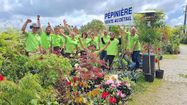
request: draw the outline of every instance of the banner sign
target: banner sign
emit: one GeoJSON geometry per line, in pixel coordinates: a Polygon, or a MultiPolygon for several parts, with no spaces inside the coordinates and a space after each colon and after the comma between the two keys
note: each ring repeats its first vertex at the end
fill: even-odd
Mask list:
{"type": "Polygon", "coordinates": [[[127,8],[123,8],[119,10],[105,13],[104,17],[104,21],[106,25],[128,25],[132,24],[133,20],[133,7],[129,7],[127,8]]]}

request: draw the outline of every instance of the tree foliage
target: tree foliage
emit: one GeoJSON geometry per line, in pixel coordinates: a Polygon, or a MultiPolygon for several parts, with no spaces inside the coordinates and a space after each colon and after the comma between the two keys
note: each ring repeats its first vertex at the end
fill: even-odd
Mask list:
{"type": "Polygon", "coordinates": [[[87,31],[95,32],[100,32],[104,30],[105,28],[104,23],[102,21],[94,19],[95,20],[93,20],[85,25],[81,26],[81,30],[80,28],[81,32],[89,32],[87,31]]]}
{"type": "Polygon", "coordinates": [[[156,12],[155,16],[156,18],[151,22],[151,26],[150,28],[147,24],[147,22],[144,18],[144,14],[135,14],[134,17],[135,24],[137,28],[139,35],[140,41],[144,43],[146,43],[155,44],[156,42],[161,40],[161,33],[160,29],[165,25],[164,20],[164,16],[166,15],[162,12],[156,12]]]}

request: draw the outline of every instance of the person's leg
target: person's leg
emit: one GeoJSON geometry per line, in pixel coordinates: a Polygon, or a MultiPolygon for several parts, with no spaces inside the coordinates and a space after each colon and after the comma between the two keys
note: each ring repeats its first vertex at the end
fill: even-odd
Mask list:
{"type": "Polygon", "coordinates": [[[140,62],[140,51],[136,51],[132,52],[134,53],[134,60],[136,61],[134,61],[136,64],[136,68],[139,68],[140,62]]]}
{"type": "Polygon", "coordinates": [[[103,60],[104,60],[107,54],[106,51],[102,51],[100,54],[100,59],[103,60]]]}
{"type": "Polygon", "coordinates": [[[65,53],[64,56],[68,58],[70,58],[70,53],[65,53]]]}
{"type": "Polygon", "coordinates": [[[61,50],[61,55],[65,56],[64,55],[64,49],[61,50]]]}
{"type": "Polygon", "coordinates": [[[109,63],[110,70],[112,68],[112,64],[115,56],[114,55],[111,55],[108,57],[109,63]]]}
{"type": "Polygon", "coordinates": [[[109,55],[106,55],[105,59],[104,60],[106,64],[106,66],[109,66],[109,62],[108,64],[109,59],[109,55]]]}
{"type": "Polygon", "coordinates": [[[131,56],[132,58],[133,63],[134,62],[136,62],[135,57],[136,59],[135,54],[134,50],[131,56]]]}

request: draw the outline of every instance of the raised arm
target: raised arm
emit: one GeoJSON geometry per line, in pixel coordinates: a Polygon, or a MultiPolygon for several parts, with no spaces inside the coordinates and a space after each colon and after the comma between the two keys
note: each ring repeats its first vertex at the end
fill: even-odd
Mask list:
{"type": "Polygon", "coordinates": [[[40,15],[37,15],[37,22],[40,29],[40,33],[42,33],[43,32],[40,21],[40,15]]]}
{"type": "Polygon", "coordinates": [[[66,20],[65,19],[63,20],[64,26],[68,31],[69,33],[74,35],[76,34],[72,31],[68,25],[66,20]]]}
{"type": "Polygon", "coordinates": [[[22,27],[21,31],[22,29],[22,33],[26,33],[26,28],[29,22],[30,23],[33,21],[31,19],[27,19],[23,26],[22,27]]]}
{"type": "Polygon", "coordinates": [[[104,50],[110,45],[110,41],[108,41],[108,42],[104,47],[99,50],[98,51],[98,52],[102,52],[104,50]]]}
{"type": "Polygon", "coordinates": [[[88,51],[88,49],[84,47],[83,43],[82,42],[80,36],[78,39],[82,48],[87,51],[88,51]]]}
{"type": "Polygon", "coordinates": [[[54,34],[54,30],[49,21],[48,23],[48,27],[52,28],[51,29],[51,33],[54,34]]]}
{"type": "Polygon", "coordinates": [[[61,27],[60,29],[60,33],[64,38],[68,38],[67,37],[64,33],[63,29],[61,27]]]}

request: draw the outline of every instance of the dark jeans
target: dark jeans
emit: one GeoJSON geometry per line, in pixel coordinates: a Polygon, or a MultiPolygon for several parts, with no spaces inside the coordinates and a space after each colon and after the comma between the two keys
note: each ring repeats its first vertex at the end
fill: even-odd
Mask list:
{"type": "Polygon", "coordinates": [[[70,58],[71,53],[65,53],[64,56],[68,58],[70,58]]]}
{"type": "Polygon", "coordinates": [[[114,55],[107,55],[105,60],[106,64],[109,60],[109,67],[111,68],[113,61],[115,57],[114,55]]]}
{"type": "Polygon", "coordinates": [[[136,68],[139,68],[140,66],[140,59],[141,61],[140,56],[140,51],[133,51],[132,56],[132,61],[136,63],[136,68]]]}
{"type": "Polygon", "coordinates": [[[106,51],[102,51],[100,54],[100,60],[104,60],[106,58],[107,54],[107,52],[106,51]]]}

